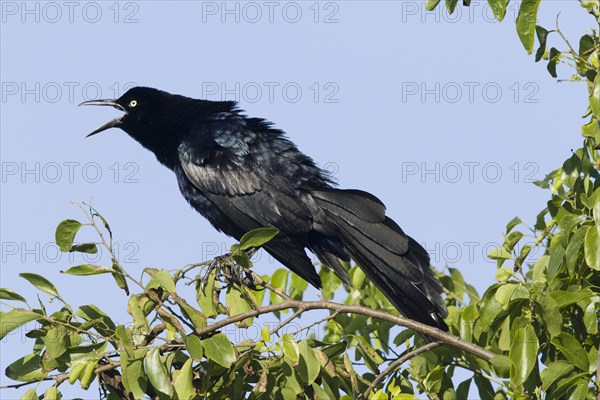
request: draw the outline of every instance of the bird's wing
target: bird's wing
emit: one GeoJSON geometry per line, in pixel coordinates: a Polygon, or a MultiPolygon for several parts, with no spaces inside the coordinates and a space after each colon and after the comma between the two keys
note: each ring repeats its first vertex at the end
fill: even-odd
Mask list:
{"type": "Polygon", "coordinates": [[[199,125],[180,145],[178,149],[180,163],[187,178],[196,187],[223,213],[231,220],[240,225],[240,230],[247,231],[257,228],[269,226],[277,228],[281,232],[273,242],[264,246],[270,253],[285,265],[315,286],[320,286],[320,279],[312,263],[304,251],[304,243],[298,242],[297,237],[308,233],[312,227],[311,211],[302,199],[309,194],[294,188],[276,171],[270,170],[259,160],[266,154],[253,154],[251,144],[252,135],[245,135],[243,122],[233,121],[219,121],[199,125]]]}

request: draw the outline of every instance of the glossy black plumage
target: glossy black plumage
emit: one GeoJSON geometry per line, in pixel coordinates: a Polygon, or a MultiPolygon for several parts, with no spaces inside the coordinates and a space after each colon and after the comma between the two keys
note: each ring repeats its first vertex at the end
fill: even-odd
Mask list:
{"type": "Polygon", "coordinates": [[[91,101],[86,104],[110,105],[123,110],[125,114],[97,129],[93,134],[112,127],[119,127],[156,155],[160,162],[175,172],[182,194],[193,207],[208,219],[215,228],[237,239],[252,229],[268,226],[278,228],[281,233],[264,247],[276,259],[316,287],[322,285],[316,269],[304,251],[307,247],[344,282],[350,284],[348,274],[339,261],[354,259],[374,283],[403,314],[418,321],[447,330],[443,319],[448,314],[440,295],[442,288],[430,268],[428,254],[418,243],[404,233],[394,221],[385,215],[385,206],[374,195],[358,190],[343,190],[335,188],[327,174],[319,168],[277,129],[263,119],[245,117],[233,102],[215,102],[192,99],[149,88],[138,87],[130,90],[117,100],[91,101]]]}

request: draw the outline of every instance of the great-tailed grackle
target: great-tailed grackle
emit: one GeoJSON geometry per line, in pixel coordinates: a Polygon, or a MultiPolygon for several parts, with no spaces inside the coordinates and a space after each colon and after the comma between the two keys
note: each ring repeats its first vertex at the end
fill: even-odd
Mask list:
{"type": "Polygon", "coordinates": [[[239,240],[244,233],[260,227],[275,227],[281,232],[263,247],[275,258],[317,288],[321,286],[320,278],[305,251],[309,249],[346,284],[350,284],[349,275],[338,260],[349,261],[353,259],[399,311],[408,317],[448,331],[444,320],[448,313],[440,294],[442,286],[434,276],[426,250],[403,231],[393,220],[386,216],[384,204],[372,194],[358,190],[344,190],[335,188],[329,176],[270,123],[262,119],[246,117],[233,101],[206,101],[170,94],[153,88],[138,87],[130,89],[120,99],[87,101],[83,105],[110,105],[124,112],[121,117],[112,120],[93,131],[89,136],[114,127],[120,128],[156,155],[160,162],[175,172],[182,194],[195,209],[207,218],[215,228],[239,240]]]}

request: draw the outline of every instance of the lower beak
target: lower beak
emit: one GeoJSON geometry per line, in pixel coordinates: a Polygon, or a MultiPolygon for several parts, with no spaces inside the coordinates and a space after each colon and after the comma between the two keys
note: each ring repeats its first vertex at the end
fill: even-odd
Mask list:
{"type": "MultiPolygon", "coordinates": [[[[87,101],[80,104],[78,106],[87,105],[111,106],[125,112],[125,109],[114,100],[93,100],[87,101]]],[[[120,117],[109,121],[96,129],[87,135],[85,137],[89,137],[96,134],[108,129],[115,127],[119,127],[122,122],[120,117]]]]}

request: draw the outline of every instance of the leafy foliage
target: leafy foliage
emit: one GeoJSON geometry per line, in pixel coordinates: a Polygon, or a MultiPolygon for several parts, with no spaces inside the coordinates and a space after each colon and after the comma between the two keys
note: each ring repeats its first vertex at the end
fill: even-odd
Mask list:
{"type": "MultiPolygon", "coordinates": [[[[406,400],[423,394],[433,399],[465,399],[475,390],[481,399],[592,398],[598,395],[598,366],[600,290],[600,156],[600,79],[597,74],[599,42],[597,30],[581,37],[577,51],[570,45],[557,25],[552,31],[536,24],[540,0],[522,0],[516,25],[518,36],[529,54],[539,42],[534,61],[546,60],[549,73],[557,78],[559,64],[573,65],[577,71],[571,80],[587,82],[589,93],[588,122],[582,127],[583,143],[563,164],[536,184],[549,192],[549,200],[531,227],[516,217],[505,226],[503,244],[488,255],[497,262],[496,282],[481,295],[452,267],[440,278],[445,288],[450,336],[402,318],[358,267],[346,264],[353,287],[343,286],[331,271],[321,267],[322,301],[305,301],[306,282],[286,269],[278,269],[270,276],[259,276],[252,272],[252,253],[278,233],[271,227],[249,232],[223,257],[173,270],[146,269],[141,280],[134,279],[122,266],[113,250],[113,234],[106,220],[93,207],[80,205],[88,220],[84,223],[71,219],[61,222],[56,231],[56,241],[62,251],[96,253],[101,246],[111,255],[104,265],[76,264],[63,272],[87,279],[110,273],[127,295],[128,324],[115,324],[110,315],[92,304],[75,307],[60,296],[59,288],[42,276],[25,272],[21,276],[53,301],[33,308],[23,296],[7,288],[0,289],[0,298],[11,311],[1,313],[0,338],[30,322],[37,321],[37,326],[26,334],[33,342],[32,352],[13,362],[4,372],[11,379],[27,383],[47,382],[43,396],[48,399],[61,398],[60,386],[66,382],[88,390],[97,379],[106,398],[200,399],[205,398],[294,399],[343,399],[360,398],[406,400]],[[237,341],[220,331],[233,324],[240,330],[254,329],[261,333],[252,340],[237,341]],[[76,244],[76,235],[82,229],[95,229],[99,240],[95,243],[76,244]],[[320,321],[301,324],[299,317],[312,310],[322,310],[320,321]],[[280,321],[275,327],[261,322],[262,315],[273,315],[280,321]],[[564,39],[566,51],[549,45],[556,38],[564,39]],[[181,296],[187,286],[194,287],[195,300],[181,296]],[[457,370],[468,371],[467,379],[461,382],[456,379],[457,370]],[[441,341],[429,344],[418,332],[441,341]],[[345,297],[343,303],[331,302],[335,295],[345,297]]],[[[509,0],[488,0],[496,19],[503,20],[509,0]]],[[[580,0],[581,6],[596,19],[600,20],[599,0],[580,0]]],[[[45,385],[38,385],[26,391],[22,399],[37,399],[45,385]]],[[[457,0],[446,0],[445,5],[451,13],[459,6],[457,0]]],[[[429,10],[438,6],[441,0],[427,0],[429,10]]]]}

